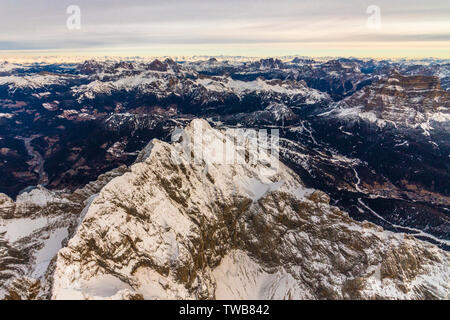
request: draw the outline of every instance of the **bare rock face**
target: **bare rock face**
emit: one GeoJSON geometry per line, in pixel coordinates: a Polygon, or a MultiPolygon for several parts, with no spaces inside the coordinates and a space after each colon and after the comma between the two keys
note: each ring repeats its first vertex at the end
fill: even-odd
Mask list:
{"type": "MultiPolygon", "coordinates": [[[[260,208],[253,212],[249,212],[247,228],[243,234],[247,236],[248,252],[269,269],[294,279],[289,281],[289,292],[292,298],[321,299],[344,299],[411,298],[444,297],[448,295],[448,284],[445,283],[448,276],[444,270],[448,260],[448,254],[441,252],[432,246],[426,245],[407,235],[390,233],[370,223],[356,223],[345,213],[334,207],[329,206],[327,196],[318,191],[304,200],[293,199],[291,195],[280,193],[272,193],[259,201],[260,208]],[[442,278],[442,291],[436,292],[431,279],[425,270],[429,270],[430,266],[437,267],[434,272],[442,278]]],[[[267,295],[263,298],[287,298],[279,291],[283,284],[274,282],[273,295],[267,295]]]]}
{"type": "MultiPolygon", "coordinates": [[[[195,120],[186,128],[184,137],[194,153],[203,147],[203,160],[195,162],[181,155],[180,143],[168,144],[154,139],[138,162],[130,167],[128,172],[111,180],[85,210],[86,214],[67,246],[59,251],[52,277],[51,298],[56,299],[165,299],[169,298],[210,299],[218,298],[243,299],[308,299],[449,298],[450,255],[432,245],[415,239],[407,235],[388,232],[370,223],[353,221],[346,213],[329,204],[329,197],[322,192],[305,188],[297,176],[281,163],[277,171],[270,170],[266,163],[251,164],[242,160],[228,165],[211,160],[223,157],[223,146],[231,137],[211,128],[205,120],[195,120]],[[202,126],[203,144],[193,143],[194,130],[202,126]]],[[[246,153],[236,156],[246,159],[246,153]]]]}
{"type": "Polygon", "coordinates": [[[14,280],[10,286],[8,294],[3,298],[6,300],[33,300],[37,298],[40,291],[40,281],[36,279],[25,277],[21,277],[23,278],[18,278],[14,280]]]}
{"type": "MultiPolygon", "coordinates": [[[[54,268],[54,258],[58,250],[62,248],[73,235],[79,223],[85,212],[83,208],[88,207],[97,194],[111,179],[126,172],[126,165],[99,176],[97,180],[70,194],[48,190],[41,186],[19,195],[15,201],[5,195],[0,194],[0,299],[26,300],[31,299],[44,299],[48,297],[52,282],[52,275],[54,268]]],[[[139,298],[135,294],[130,297],[139,298]]]]}
{"type": "Polygon", "coordinates": [[[148,67],[149,70],[158,71],[164,72],[167,71],[167,64],[166,64],[162,62],[157,59],[156,59],[150,63],[148,67]]]}
{"type": "Polygon", "coordinates": [[[365,87],[359,92],[337,103],[336,108],[342,117],[359,117],[382,126],[388,123],[410,127],[421,127],[426,133],[434,127],[432,122],[439,123],[448,123],[450,120],[450,93],[441,88],[439,77],[429,76],[403,76],[395,70],[390,76],[377,82],[365,87]]]}
{"type": "Polygon", "coordinates": [[[0,217],[7,217],[12,216],[15,210],[15,204],[13,200],[5,194],[1,193],[0,194],[0,217]]]}

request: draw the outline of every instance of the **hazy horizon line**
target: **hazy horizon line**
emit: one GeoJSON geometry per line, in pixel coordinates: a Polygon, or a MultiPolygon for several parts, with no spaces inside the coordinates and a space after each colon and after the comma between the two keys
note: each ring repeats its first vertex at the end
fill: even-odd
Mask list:
{"type": "Polygon", "coordinates": [[[348,54],[332,53],[322,54],[300,53],[283,53],[275,54],[263,53],[259,54],[243,53],[182,53],[180,52],[171,54],[163,53],[152,53],[124,52],[120,53],[98,52],[84,52],[81,50],[77,52],[73,50],[53,50],[43,49],[41,50],[0,50],[0,57],[2,60],[9,59],[28,59],[33,60],[46,58],[73,59],[106,58],[126,58],[130,59],[166,58],[170,57],[175,58],[215,57],[216,58],[241,58],[245,59],[260,58],[287,58],[291,57],[308,58],[345,58],[383,60],[424,60],[428,59],[443,60],[450,60],[450,55],[435,55],[419,54],[403,55],[399,54],[387,55],[348,54]]]}

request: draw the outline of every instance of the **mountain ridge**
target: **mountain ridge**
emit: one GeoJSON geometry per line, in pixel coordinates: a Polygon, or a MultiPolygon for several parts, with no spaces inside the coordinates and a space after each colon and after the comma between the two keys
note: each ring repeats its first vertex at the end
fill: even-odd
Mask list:
{"type": "MultiPolygon", "coordinates": [[[[258,298],[407,298],[447,297],[448,291],[445,278],[449,276],[444,270],[449,258],[448,253],[406,235],[387,232],[369,223],[357,223],[335,207],[329,206],[329,197],[320,191],[306,191],[292,172],[281,164],[281,176],[288,175],[287,185],[271,183],[266,192],[253,199],[255,186],[262,182],[250,180],[244,188],[240,186],[233,190],[238,193],[232,197],[226,196],[230,177],[225,169],[214,166],[208,167],[209,177],[196,182],[203,174],[206,164],[191,165],[183,162],[178,168],[166,162],[174,150],[168,144],[153,141],[150,154],[144,161],[133,166],[130,172],[109,182],[93,202],[75,236],[58,254],[52,297],[56,298],[197,298],[215,298],[217,288],[227,298],[251,298],[243,292],[234,292],[225,284],[234,283],[238,279],[222,277],[221,263],[231,263],[231,268],[246,269],[250,264],[250,280],[269,275],[269,292],[259,292],[258,298]],[[431,283],[432,275],[443,277],[436,287],[431,283]],[[316,254],[321,264],[311,264],[316,254]],[[313,279],[307,280],[301,275],[306,273],[313,279]],[[284,279],[289,279],[287,287],[282,284],[284,279]],[[365,255],[364,250],[372,251],[371,255],[365,255]],[[207,196],[212,191],[216,196],[207,196]],[[343,278],[341,273],[350,273],[343,278]]],[[[237,173],[241,182],[247,179],[259,179],[254,168],[248,167],[241,174],[237,173]]],[[[204,121],[194,119],[206,127],[204,133],[211,134],[220,140],[224,137],[204,121]]],[[[240,172],[239,166],[246,168],[245,164],[232,166],[240,172]]]]}

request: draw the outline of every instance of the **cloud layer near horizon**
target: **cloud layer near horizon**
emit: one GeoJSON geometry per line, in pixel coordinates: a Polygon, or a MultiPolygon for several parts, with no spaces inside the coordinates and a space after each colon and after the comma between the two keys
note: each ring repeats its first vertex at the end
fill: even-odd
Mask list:
{"type": "Polygon", "coordinates": [[[149,53],[182,54],[246,54],[259,55],[304,53],[309,54],[321,54],[346,53],[356,55],[371,53],[380,56],[450,56],[450,2],[441,0],[427,1],[343,1],[298,1],[286,0],[282,1],[264,0],[243,1],[159,0],[97,1],[77,0],[73,1],[33,0],[3,0],[0,12],[0,50],[27,51],[51,50],[97,52],[107,54],[111,52],[127,54],[149,53]],[[78,5],[81,10],[81,30],[69,30],[66,26],[67,15],[66,10],[69,5],[78,5]],[[368,29],[366,23],[369,16],[365,11],[369,5],[377,5],[381,10],[381,30],[368,29]]]}

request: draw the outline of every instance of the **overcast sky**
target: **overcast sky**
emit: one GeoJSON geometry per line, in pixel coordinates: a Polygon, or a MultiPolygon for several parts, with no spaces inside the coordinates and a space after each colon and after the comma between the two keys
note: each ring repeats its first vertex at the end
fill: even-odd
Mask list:
{"type": "Polygon", "coordinates": [[[450,58],[450,0],[417,1],[371,0],[322,1],[266,0],[241,1],[231,0],[116,0],[89,1],[85,0],[0,0],[0,50],[13,54],[17,52],[62,52],[70,54],[87,53],[111,55],[192,55],[196,54],[221,55],[316,55],[369,56],[430,56],[450,58]],[[81,11],[81,29],[68,30],[66,23],[69,16],[66,12],[68,5],[77,5],[81,11]],[[366,11],[371,4],[380,7],[380,28],[369,28],[366,23],[370,15],[366,11]]]}

